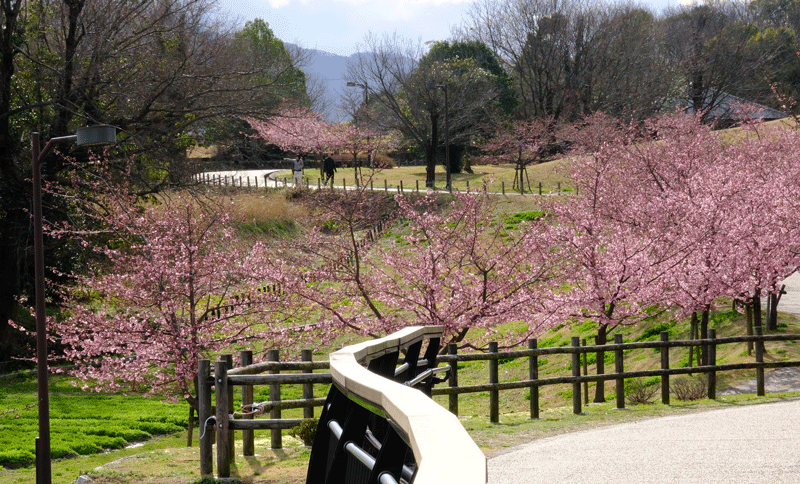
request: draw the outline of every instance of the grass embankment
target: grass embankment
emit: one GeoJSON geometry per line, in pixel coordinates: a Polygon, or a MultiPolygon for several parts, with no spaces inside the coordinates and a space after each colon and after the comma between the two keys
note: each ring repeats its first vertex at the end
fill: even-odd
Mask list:
{"type": "MultiPolygon", "coordinates": [[[[52,384],[51,409],[54,443],[62,430],[85,429],[85,441],[105,448],[104,453],[55,460],[53,464],[54,483],[71,483],[81,474],[90,474],[98,484],[111,484],[133,482],[166,484],[195,482],[199,477],[198,431],[194,432],[193,447],[185,448],[186,429],[145,441],[144,446],[109,452],[104,440],[95,437],[109,435],[109,430],[167,420],[172,430],[185,425],[186,404],[168,404],[132,396],[86,394],[74,388],[63,377],[55,377],[52,384]]],[[[671,404],[628,405],[625,411],[615,410],[613,384],[607,384],[605,403],[584,405],[582,415],[573,415],[571,385],[546,386],[541,389],[541,419],[529,420],[527,390],[502,391],[500,424],[488,422],[488,393],[462,394],[459,399],[460,419],[477,444],[487,454],[530,441],[559,434],[654,417],[775,401],[800,397],[800,393],[789,394],[720,396],[715,400],[680,401],[673,395],[671,404]]],[[[257,431],[256,457],[244,459],[239,451],[233,472],[248,483],[304,483],[309,452],[299,440],[283,432],[283,450],[269,451],[269,431],[257,431]]],[[[5,449],[14,441],[29,441],[31,446],[36,433],[36,408],[22,409],[36,401],[35,378],[19,382],[3,382],[0,413],[20,408],[20,419],[13,413],[5,413],[0,422],[5,449]]],[[[625,342],[657,339],[660,330],[669,330],[671,339],[685,339],[688,335],[688,324],[681,322],[665,326],[665,322],[651,321],[639,326],[619,328],[625,342]]],[[[576,334],[591,340],[595,329],[593,323],[577,327],[562,327],[539,336],[539,347],[564,346],[576,334]]],[[[744,318],[737,313],[722,308],[712,319],[710,326],[716,329],[719,337],[744,334],[744,318]]],[[[631,350],[625,354],[626,370],[659,368],[661,355],[655,350],[631,350]]],[[[489,370],[485,361],[459,364],[459,382],[463,385],[487,383],[489,370]]],[[[794,342],[768,343],[765,360],[800,360],[800,345],[794,342]]],[[[539,374],[542,378],[570,374],[569,356],[540,358],[539,374]]],[[[528,378],[527,358],[500,362],[500,381],[514,381],[528,378]]],[[[720,346],[716,354],[719,363],[753,361],[744,344],[720,346]]],[[[0,483],[25,483],[33,481],[34,468],[3,470],[0,474],[0,483]]],[[[720,387],[750,378],[755,374],[751,370],[719,374],[720,387]]],[[[780,333],[800,333],[800,322],[793,316],[780,314],[780,333]]],[[[676,349],[671,354],[671,367],[686,367],[688,362],[688,349],[676,349]]],[[[282,399],[301,398],[301,387],[282,388],[282,399]]],[[[268,387],[255,387],[255,401],[269,401],[268,387]]],[[[283,411],[284,418],[301,417],[301,410],[283,411]]],[[[327,387],[317,384],[314,395],[324,395],[327,387]]],[[[613,367],[612,356],[607,356],[607,368],[613,367]]],[[[590,357],[589,374],[594,372],[594,361],[590,357]]],[[[644,382],[658,387],[658,378],[644,382]]],[[[446,406],[446,397],[436,397],[437,401],[446,406]]],[[[326,353],[320,351],[314,358],[324,359],[326,353]]],[[[594,396],[594,385],[590,385],[590,396],[594,396]]],[[[660,401],[657,393],[652,401],[660,401]]]]}

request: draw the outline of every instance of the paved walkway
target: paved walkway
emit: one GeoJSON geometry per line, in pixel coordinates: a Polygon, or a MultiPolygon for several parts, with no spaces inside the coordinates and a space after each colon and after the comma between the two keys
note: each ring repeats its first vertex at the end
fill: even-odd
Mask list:
{"type": "Polygon", "coordinates": [[[746,484],[752,483],[797,484],[800,479],[800,400],[731,408],[678,416],[657,418],[638,422],[567,434],[539,440],[489,457],[489,484],[570,483],[614,483],[637,484],[649,483],[746,484]]]}
{"type": "MultiPolygon", "coordinates": [[[[567,483],[574,484],[620,483],[631,484],[649,483],[748,484],[752,483],[791,484],[800,483],[800,399],[792,401],[723,409],[685,415],[658,418],[546,438],[490,455],[488,460],[489,484],[567,483]]],[[[800,368],[786,368],[767,373],[765,384],[766,392],[800,391],[800,368]]],[[[800,274],[796,273],[784,281],[787,293],[781,299],[779,310],[800,316],[800,274]]],[[[718,393],[755,392],[755,382],[746,382],[718,393]]]]}

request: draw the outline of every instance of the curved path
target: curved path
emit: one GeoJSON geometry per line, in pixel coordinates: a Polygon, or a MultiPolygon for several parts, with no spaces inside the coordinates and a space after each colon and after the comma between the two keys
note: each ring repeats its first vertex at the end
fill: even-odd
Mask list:
{"type": "MultiPolygon", "coordinates": [[[[701,484],[800,483],[800,399],[782,402],[729,408],[685,415],[658,418],[556,436],[539,440],[488,456],[488,484],[568,483],[572,484],[587,483],[694,483],[701,484]]],[[[768,392],[800,391],[800,368],[785,368],[768,373],[765,384],[768,392]]],[[[800,273],[795,273],[784,281],[786,293],[781,300],[779,310],[800,316],[800,273]]],[[[733,392],[755,392],[754,384],[745,383],[729,390],[733,392]]]]}
{"type": "Polygon", "coordinates": [[[800,477],[800,400],[731,408],[678,416],[657,418],[638,422],[567,434],[539,440],[489,457],[489,484],[568,483],[572,484],[585,483],[695,483],[699,484],[798,483],[800,477]]]}

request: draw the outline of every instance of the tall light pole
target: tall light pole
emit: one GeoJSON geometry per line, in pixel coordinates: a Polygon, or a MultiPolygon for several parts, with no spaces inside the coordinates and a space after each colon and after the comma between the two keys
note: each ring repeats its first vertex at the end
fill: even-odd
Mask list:
{"type": "Polygon", "coordinates": [[[39,435],[36,439],[36,484],[48,484],[52,483],[51,468],[50,425],[49,408],[46,317],[44,263],[42,212],[41,163],[44,158],[57,144],[77,143],[78,146],[105,145],[116,143],[116,127],[103,125],[79,128],[77,134],[53,138],[48,141],[43,149],[40,149],[39,133],[35,132],[31,134],[32,146],[33,191],[32,201],[33,209],[35,268],[35,297],[37,356],[37,376],[39,435]]]}
{"type": "Polygon", "coordinates": [[[452,193],[451,178],[451,171],[449,153],[449,129],[448,106],[448,90],[446,84],[438,84],[434,82],[426,82],[426,88],[430,90],[440,88],[443,90],[445,99],[445,158],[446,180],[446,189],[452,193]]]}
{"type": "MultiPolygon", "coordinates": [[[[357,82],[348,81],[347,84],[348,87],[359,87],[363,89],[364,93],[364,108],[365,110],[368,103],[368,89],[369,91],[368,83],[364,84],[356,83],[357,82]]],[[[368,163],[370,164],[370,168],[372,167],[371,162],[371,151],[368,147],[368,163]]],[[[367,137],[367,143],[369,146],[370,139],[371,138],[367,137]]],[[[356,175],[356,180],[357,186],[359,181],[356,175]]],[[[358,166],[356,168],[358,171],[358,166]]]]}

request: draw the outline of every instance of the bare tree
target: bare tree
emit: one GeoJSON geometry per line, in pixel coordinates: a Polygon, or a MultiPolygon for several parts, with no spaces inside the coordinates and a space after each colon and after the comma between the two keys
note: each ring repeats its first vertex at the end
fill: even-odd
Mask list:
{"type": "Polygon", "coordinates": [[[366,48],[361,50],[368,53],[359,54],[354,62],[348,66],[347,80],[361,86],[367,86],[369,107],[361,112],[362,116],[369,114],[378,131],[396,130],[425,153],[426,169],[426,187],[434,187],[436,154],[442,139],[442,126],[452,135],[454,141],[469,136],[477,118],[496,100],[498,92],[492,82],[494,76],[479,67],[475,59],[443,58],[425,55],[420,45],[401,38],[395,34],[379,38],[370,33],[366,40],[366,48]]]}

